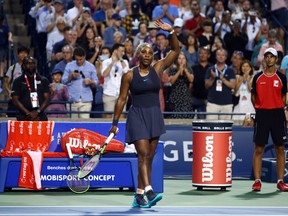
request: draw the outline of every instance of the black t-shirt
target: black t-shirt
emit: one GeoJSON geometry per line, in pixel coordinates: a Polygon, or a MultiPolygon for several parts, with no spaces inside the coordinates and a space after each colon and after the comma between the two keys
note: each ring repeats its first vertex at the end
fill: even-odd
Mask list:
{"type": "Polygon", "coordinates": [[[202,99],[206,100],[207,98],[208,91],[207,90],[205,87],[205,75],[208,68],[212,66],[211,64],[207,64],[206,67],[203,67],[199,64],[198,64],[194,66],[193,65],[192,70],[194,75],[194,79],[193,83],[192,92],[193,97],[194,97],[198,99],[202,99]]]}
{"type": "MultiPolygon", "coordinates": [[[[13,87],[13,91],[12,96],[19,96],[19,101],[23,104],[26,109],[30,111],[35,110],[32,107],[30,96],[30,92],[27,85],[25,77],[25,74],[24,74],[14,80],[13,87]]],[[[48,79],[37,74],[36,76],[37,90],[38,98],[40,107],[44,100],[44,93],[49,93],[50,95],[49,83],[48,79]]],[[[27,76],[31,88],[31,92],[35,92],[34,77],[27,76]]]]}

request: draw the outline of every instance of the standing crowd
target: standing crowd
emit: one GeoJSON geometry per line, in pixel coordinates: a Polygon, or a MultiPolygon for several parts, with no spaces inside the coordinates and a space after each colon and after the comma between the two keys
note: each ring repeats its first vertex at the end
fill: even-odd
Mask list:
{"type": "MultiPolygon", "coordinates": [[[[145,42],[151,44],[154,54],[154,61],[164,58],[170,50],[168,33],[156,27],[153,21],[160,19],[172,26],[177,36],[181,50],[178,57],[169,68],[164,71],[159,95],[162,111],[166,111],[165,118],[176,118],[223,119],[243,120],[246,113],[255,113],[254,107],[251,102],[251,94],[252,76],[265,69],[264,51],[271,46],[277,50],[278,56],[276,66],[284,75],[288,69],[287,56],[284,56],[284,36],[283,31],[278,22],[270,22],[261,12],[253,7],[254,2],[247,0],[229,0],[225,1],[217,0],[160,0],[151,2],[131,0],[101,0],[97,1],[85,0],[40,0],[30,8],[29,15],[36,23],[36,30],[34,46],[34,57],[37,63],[37,70],[39,74],[47,78],[50,83],[51,103],[46,110],[48,117],[67,117],[65,101],[71,103],[72,118],[111,117],[116,100],[119,95],[122,75],[139,63],[137,47],[145,42]],[[92,111],[105,111],[104,115],[92,111]]],[[[29,49],[25,47],[18,47],[18,61],[5,71],[5,49],[1,50],[0,78],[4,88],[11,99],[13,81],[22,74],[22,63],[24,56],[29,55],[29,49]]],[[[287,29],[287,6],[281,1],[271,1],[271,11],[276,15],[283,27],[287,29]]],[[[6,44],[14,40],[8,26],[4,27],[4,17],[0,18],[0,28],[4,29],[2,37],[6,34],[6,44]]],[[[7,114],[13,117],[14,105],[10,99],[7,114]]],[[[129,95],[123,111],[128,111],[131,104],[131,96],[129,95]]]]}

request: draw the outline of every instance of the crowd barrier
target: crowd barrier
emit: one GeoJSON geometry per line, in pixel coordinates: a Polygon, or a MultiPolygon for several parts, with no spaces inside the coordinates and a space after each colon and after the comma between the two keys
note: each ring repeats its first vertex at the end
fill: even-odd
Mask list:
{"type": "MultiPolygon", "coordinates": [[[[108,153],[103,156],[99,165],[92,173],[89,177],[91,185],[91,188],[128,188],[134,191],[137,189],[138,163],[137,155],[134,153],[108,153]]],[[[67,188],[66,181],[64,180],[68,173],[69,159],[67,158],[44,158],[42,166],[41,178],[42,188],[67,188]]],[[[83,128],[97,132],[103,135],[108,135],[109,128],[111,127],[111,123],[99,122],[95,123],[81,122],[56,122],[53,133],[52,141],[48,152],[63,152],[60,143],[60,139],[63,134],[75,128],[83,128]]],[[[6,189],[18,187],[18,183],[21,166],[22,157],[0,157],[0,192],[2,192],[6,189]]],[[[152,181],[153,189],[157,192],[163,192],[163,158],[164,150],[163,143],[159,142],[153,163],[152,181]]],[[[0,148],[4,150],[8,134],[7,129],[7,122],[0,122],[0,128],[1,132],[0,137],[0,148]]],[[[125,123],[119,123],[119,132],[115,138],[124,143],[125,129],[125,123]]],[[[75,161],[79,164],[79,159],[75,161]]]]}

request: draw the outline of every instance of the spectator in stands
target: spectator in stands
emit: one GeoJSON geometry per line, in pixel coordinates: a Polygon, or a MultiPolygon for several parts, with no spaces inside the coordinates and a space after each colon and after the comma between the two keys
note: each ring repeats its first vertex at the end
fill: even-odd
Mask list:
{"type": "Polygon", "coordinates": [[[272,20],[272,28],[277,28],[279,42],[283,45],[284,43],[284,39],[285,31],[288,31],[288,2],[285,0],[275,0],[273,1],[271,0],[271,9],[272,17],[273,15],[276,19],[277,20],[272,20]]]}
{"type": "Polygon", "coordinates": [[[183,19],[179,18],[176,18],[174,23],[173,27],[178,39],[180,48],[184,47],[183,46],[184,41],[185,39],[185,35],[187,34],[186,30],[183,29],[184,22],[183,19]]]}
{"type": "Polygon", "coordinates": [[[190,68],[196,64],[198,63],[198,41],[195,35],[193,35],[195,34],[190,32],[190,33],[187,34],[184,41],[184,45],[181,50],[185,55],[187,57],[188,61],[189,68],[190,68]]]}
{"type": "Polygon", "coordinates": [[[72,28],[75,29],[76,27],[76,23],[79,18],[80,18],[83,11],[84,6],[83,5],[83,0],[73,0],[74,7],[73,7],[69,9],[68,8],[67,14],[70,19],[72,23],[72,28]]]}
{"type": "Polygon", "coordinates": [[[98,79],[100,84],[103,84],[104,82],[104,76],[103,78],[102,73],[103,61],[104,61],[110,58],[111,56],[111,49],[109,47],[103,46],[100,50],[99,54],[99,58],[97,58],[97,60],[94,64],[96,68],[97,74],[98,79]]]}
{"type": "Polygon", "coordinates": [[[46,74],[45,67],[47,60],[46,52],[47,36],[47,17],[50,13],[54,14],[55,13],[55,9],[52,5],[52,0],[41,0],[35,5],[37,6],[32,7],[29,12],[29,15],[35,19],[36,19],[37,31],[37,41],[36,54],[35,54],[38,58],[38,71],[42,74],[46,74]]]}
{"type": "MultiPolygon", "coordinates": [[[[96,23],[98,33],[102,33],[101,30],[101,25],[106,19],[106,10],[113,8],[113,0],[100,0],[100,9],[94,12],[93,16],[92,17],[93,19],[96,23]]],[[[104,37],[104,34],[100,36],[104,37]]]]}
{"type": "MultiPolygon", "coordinates": [[[[224,37],[227,32],[231,32],[232,31],[232,27],[231,16],[229,11],[226,11],[222,13],[221,17],[221,21],[217,22],[214,27],[214,33],[218,36],[223,40],[224,40],[224,37]]],[[[218,0],[217,2],[219,2],[218,0]]]]}
{"type": "Polygon", "coordinates": [[[117,134],[116,133],[118,122],[126,102],[129,90],[132,92],[133,100],[133,109],[129,110],[126,126],[126,142],[135,144],[138,155],[138,163],[139,171],[138,188],[134,197],[132,207],[145,208],[153,206],[162,199],[162,195],[154,193],[151,184],[151,171],[155,150],[158,144],[159,136],[165,132],[164,127],[164,122],[162,113],[160,109],[159,95],[160,85],[160,80],[163,72],[174,62],[178,55],[180,50],[177,38],[175,34],[173,36],[173,27],[166,23],[159,21],[154,23],[163,30],[168,31],[172,34],[170,38],[171,51],[167,56],[167,57],[153,64],[153,48],[148,44],[140,45],[138,53],[139,53],[140,65],[127,73],[123,77],[121,88],[121,92],[115,106],[112,126],[109,132],[117,134]],[[144,193],[149,201],[147,202],[144,197],[144,193]]]}
{"type": "MultiPolygon", "coordinates": [[[[205,86],[208,91],[207,104],[207,113],[232,113],[233,104],[232,101],[232,91],[235,87],[235,79],[236,77],[234,71],[227,66],[225,62],[226,62],[228,55],[227,51],[224,49],[218,49],[216,52],[216,59],[217,61],[215,65],[207,69],[205,77],[205,86]]],[[[207,115],[207,119],[212,120],[218,119],[223,120],[227,120],[231,119],[231,115],[207,115]]]]}
{"type": "Polygon", "coordinates": [[[157,28],[152,21],[150,22],[149,23],[148,27],[149,35],[145,38],[144,42],[148,43],[152,45],[152,47],[156,44],[156,40],[157,28]]]}
{"type": "Polygon", "coordinates": [[[192,9],[193,14],[193,18],[189,19],[185,22],[184,28],[187,32],[194,33],[196,37],[200,36],[203,32],[202,23],[205,19],[205,17],[200,14],[200,6],[197,6],[192,9]]]}
{"type": "Polygon", "coordinates": [[[276,154],[277,184],[277,188],[281,191],[288,191],[288,186],[283,182],[285,167],[285,153],[284,144],[287,140],[287,132],[285,115],[284,111],[284,107],[286,103],[286,94],[287,92],[286,77],[275,68],[275,66],[277,59],[277,49],[270,47],[264,51],[264,60],[266,63],[266,69],[262,72],[259,73],[254,76],[252,81],[251,98],[253,104],[256,111],[256,117],[255,115],[256,122],[254,130],[253,140],[255,144],[253,159],[253,168],[255,181],[252,186],[252,191],[261,191],[261,175],[262,157],[265,149],[265,145],[268,143],[269,133],[271,133],[276,154]]]}
{"type": "Polygon", "coordinates": [[[267,48],[272,47],[270,48],[274,48],[278,51],[283,52],[283,48],[281,44],[277,41],[277,31],[274,29],[270,29],[268,33],[268,41],[262,45],[258,55],[257,61],[257,65],[258,67],[264,58],[264,53],[267,48]]]}
{"type": "Polygon", "coordinates": [[[58,30],[57,26],[57,22],[56,22],[58,17],[63,17],[66,25],[73,27],[72,26],[72,22],[70,19],[70,18],[64,10],[64,0],[54,0],[54,4],[53,5],[55,9],[55,13],[52,13],[48,14],[46,20],[47,20],[46,24],[47,22],[46,30],[48,34],[48,41],[49,39],[49,35],[53,32],[58,30]]]}
{"type": "Polygon", "coordinates": [[[216,11],[215,9],[216,1],[217,0],[210,0],[210,1],[209,5],[206,6],[204,15],[208,18],[210,18],[212,20],[215,15],[216,11]]]}
{"type": "MultiPolygon", "coordinates": [[[[101,73],[101,69],[100,71],[98,71],[96,66],[95,64],[101,54],[101,50],[104,45],[104,42],[102,38],[100,37],[102,36],[96,36],[95,38],[94,36],[93,43],[93,55],[86,59],[89,59],[89,62],[95,65],[97,73],[101,73]]],[[[91,47],[91,55],[92,53],[92,45],[91,47]]]]}
{"type": "MultiPolygon", "coordinates": [[[[104,78],[103,91],[104,112],[112,112],[114,109],[115,104],[118,97],[120,93],[121,77],[122,79],[123,74],[127,72],[129,68],[129,64],[127,60],[123,59],[124,53],[125,55],[124,49],[125,51],[124,45],[118,43],[113,45],[111,57],[108,59],[103,61],[102,66],[102,71],[101,73],[104,78]]],[[[105,114],[104,117],[109,118],[113,117],[112,116],[111,114],[105,114]]]]}
{"type": "Polygon", "coordinates": [[[8,110],[7,116],[10,117],[15,117],[16,115],[16,113],[9,113],[11,112],[15,112],[18,110],[17,109],[14,105],[12,99],[12,91],[13,83],[15,79],[22,75],[22,67],[23,59],[27,56],[29,55],[30,49],[26,47],[22,46],[20,46],[17,51],[17,63],[14,64],[9,67],[8,70],[5,75],[5,81],[4,86],[7,93],[9,99],[8,103],[7,112],[8,110]]]}
{"type": "MultiPolygon", "coordinates": [[[[122,1],[124,5],[123,10],[122,8],[119,12],[119,14],[122,18],[123,19],[126,17],[124,16],[131,15],[132,13],[132,0],[122,0],[122,1]]],[[[116,10],[117,12],[117,8],[116,6],[116,10]]],[[[119,2],[118,0],[117,4],[119,2]]]]}
{"type": "Polygon", "coordinates": [[[66,45],[70,45],[72,43],[71,32],[71,27],[67,26],[64,29],[64,39],[54,44],[53,48],[52,49],[52,54],[51,59],[56,63],[57,63],[62,60],[64,56],[62,52],[62,48],[66,45]]]}
{"type": "MultiPolygon", "coordinates": [[[[46,110],[52,112],[67,112],[66,108],[66,104],[57,104],[57,101],[60,102],[68,101],[69,100],[69,96],[67,86],[61,83],[62,75],[63,75],[63,71],[59,70],[56,67],[56,71],[55,68],[52,72],[52,81],[53,81],[49,86],[51,94],[51,102],[54,102],[48,106],[46,110]]],[[[48,114],[46,115],[50,118],[66,118],[68,114],[64,113],[50,113],[52,114],[48,114]]]]}
{"type": "Polygon", "coordinates": [[[112,47],[114,43],[114,33],[117,31],[121,32],[123,36],[122,39],[121,44],[127,38],[127,34],[125,28],[124,29],[121,25],[122,23],[122,19],[119,14],[116,13],[112,15],[113,23],[114,24],[110,27],[107,27],[105,30],[104,36],[103,37],[105,46],[112,48],[112,47]]]}
{"type": "Polygon", "coordinates": [[[288,80],[287,76],[288,78],[288,55],[287,55],[285,56],[284,57],[281,62],[280,68],[280,72],[281,72],[285,75],[286,75],[287,80],[288,80]]]}
{"type": "Polygon", "coordinates": [[[137,47],[137,46],[142,43],[144,43],[145,38],[149,35],[147,26],[148,27],[146,22],[140,22],[139,25],[139,32],[135,35],[133,43],[133,47],[135,51],[137,47]]]}
{"type": "Polygon", "coordinates": [[[62,41],[64,38],[64,31],[67,24],[64,17],[60,16],[59,15],[56,21],[56,28],[57,30],[50,33],[48,36],[47,45],[46,43],[47,60],[50,61],[52,60],[52,54],[53,46],[58,42],[62,41]]]}
{"type": "Polygon", "coordinates": [[[210,15],[214,16],[212,18],[212,20],[215,26],[217,23],[221,23],[223,18],[224,8],[223,1],[221,0],[216,0],[215,2],[214,13],[210,15]]]}
{"type": "Polygon", "coordinates": [[[78,47],[74,49],[74,61],[67,63],[62,79],[62,83],[67,85],[70,99],[70,102],[72,102],[72,112],[87,112],[85,113],[73,113],[71,118],[84,118],[86,119],[90,117],[90,113],[92,105],[93,97],[91,88],[95,88],[98,83],[98,79],[96,75],[96,70],[95,66],[86,60],[86,54],[84,48],[78,47]]]}
{"type": "Polygon", "coordinates": [[[23,60],[22,66],[22,70],[23,74],[14,80],[12,91],[12,99],[14,104],[18,109],[19,112],[16,117],[18,121],[48,121],[46,114],[44,112],[49,104],[50,100],[50,95],[49,84],[48,80],[44,77],[36,73],[37,69],[36,62],[34,58],[30,56],[26,56],[23,60]]]}
{"type": "Polygon", "coordinates": [[[125,53],[123,57],[124,60],[125,58],[128,62],[130,67],[131,67],[130,62],[132,59],[134,55],[133,43],[133,39],[131,38],[126,38],[125,42],[124,43],[125,53]]]}
{"type": "Polygon", "coordinates": [[[243,1],[241,0],[239,5],[239,1],[238,3],[238,7],[234,12],[232,9],[232,13],[231,17],[232,21],[239,20],[245,20],[248,15],[249,12],[251,8],[251,4],[250,0],[245,0],[243,1]],[[242,1],[242,4],[241,2],[242,1]]]}
{"type": "MultiPolygon", "coordinates": [[[[192,67],[192,71],[194,78],[192,85],[192,89],[191,93],[192,95],[191,99],[192,103],[192,111],[195,112],[206,112],[207,96],[208,93],[206,88],[205,87],[205,75],[208,68],[212,66],[209,62],[210,52],[210,48],[208,47],[200,47],[199,50],[199,63],[195,65],[192,67]]],[[[203,114],[197,114],[197,119],[204,119],[207,117],[203,114]]]]}
{"type": "MultiPolygon", "coordinates": [[[[252,80],[254,73],[253,67],[249,60],[244,60],[241,64],[239,74],[236,75],[236,83],[234,91],[234,94],[239,97],[239,101],[237,105],[233,108],[233,113],[255,113],[255,110],[253,105],[251,101],[251,94],[252,80]]],[[[245,119],[245,115],[233,115],[232,119],[235,120],[239,120],[243,121],[245,119]]]]}
{"type": "Polygon", "coordinates": [[[142,12],[148,16],[150,21],[151,19],[152,21],[152,15],[154,8],[158,5],[160,1],[158,0],[149,1],[145,0],[138,0],[139,4],[140,2],[142,12]]]}
{"type": "Polygon", "coordinates": [[[73,50],[74,48],[70,45],[65,45],[62,49],[62,51],[63,59],[54,66],[53,70],[56,71],[62,71],[62,75],[64,72],[65,68],[67,64],[68,63],[72,61],[73,59],[73,50]]]}
{"type": "Polygon", "coordinates": [[[214,38],[214,39],[211,49],[210,57],[209,62],[212,62],[210,63],[215,64],[216,62],[216,52],[218,49],[222,49],[225,48],[224,42],[223,41],[220,37],[216,35],[214,38]]]}
{"type": "Polygon", "coordinates": [[[244,55],[242,51],[235,50],[232,55],[231,60],[231,66],[230,64],[229,68],[233,69],[235,74],[238,75],[240,72],[240,66],[241,64],[244,59],[244,55]]]}
{"type": "Polygon", "coordinates": [[[178,7],[179,19],[180,17],[183,21],[183,23],[187,22],[185,21],[192,18],[193,16],[193,15],[190,4],[191,1],[189,0],[181,0],[180,5],[179,9],[178,7]]]}
{"type": "Polygon", "coordinates": [[[81,43],[78,45],[81,47],[85,50],[86,56],[86,60],[90,61],[90,60],[93,56],[95,53],[95,44],[94,40],[96,35],[91,27],[88,27],[84,33],[84,36],[81,43]]]}
{"type": "Polygon", "coordinates": [[[152,19],[153,21],[161,19],[163,22],[167,23],[172,26],[173,26],[175,19],[179,17],[178,8],[175,6],[170,4],[169,0],[160,0],[162,1],[158,3],[160,4],[154,8],[152,15],[152,19]]]}
{"type": "Polygon", "coordinates": [[[0,15],[0,94],[2,91],[2,83],[4,76],[4,72],[6,68],[6,61],[7,55],[8,55],[9,43],[13,43],[12,34],[9,28],[9,26],[4,23],[5,19],[4,15],[0,15]]]}
{"type": "Polygon", "coordinates": [[[106,19],[102,22],[100,27],[101,31],[101,32],[98,33],[103,37],[103,35],[105,34],[105,30],[108,26],[109,27],[113,26],[114,22],[112,18],[112,16],[115,12],[116,13],[114,9],[115,8],[108,8],[105,12],[106,19]]]}
{"type": "MultiPolygon", "coordinates": [[[[169,96],[169,103],[172,107],[171,111],[174,112],[191,112],[192,110],[191,98],[190,91],[191,86],[192,88],[192,83],[194,79],[194,75],[191,72],[191,67],[189,67],[188,62],[186,55],[182,52],[181,51],[174,65],[170,68],[169,77],[169,81],[171,84],[171,90],[169,96]]],[[[173,118],[192,118],[192,114],[174,114],[170,116],[173,118]]]]}
{"type": "Polygon", "coordinates": [[[247,34],[248,38],[248,42],[245,48],[245,50],[244,54],[245,58],[251,60],[252,55],[254,46],[255,44],[255,39],[261,27],[261,22],[259,18],[257,16],[257,12],[254,10],[250,10],[248,13],[249,16],[245,17],[245,20],[241,22],[242,28],[242,32],[247,34]]]}
{"type": "Polygon", "coordinates": [[[257,61],[260,50],[263,44],[267,42],[268,40],[268,36],[269,28],[270,28],[266,18],[262,18],[261,22],[261,26],[255,38],[255,46],[254,44],[253,52],[251,58],[251,62],[253,66],[254,64],[254,68],[258,67],[259,69],[259,65],[257,65],[257,61]]]}
{"type": "Polygon", "coordinates": [[[143,13],[141,12],[139,3],[135,1],[132,1],[131,6],[132,13],[124,17],[122,24],[123,26],[126,30],[128,36],[134,38],[137,33],[139,33],[139,26],[140,22],[143,22],[147,24],[148,26],[149,21],[149,17],[143,13]]]}
{"type": "Polygon", "coordinates": [[[198,38],[200,48],[201,47],[205,47],[206,46],[210,48],[208,49],[211,49],[214,41],[213,28],[213,22],[209,19],[211,18],[206,18],[203,22],[203,32],[198,38]]]}
{"type": "Polygon", "coordinates": [[[88,28],[92,29],[93,32],[96,37],[98,34],[97,30],[96,25],[91,16],[91,10],[88,8],[84,7],[83,10],[83,11],[80,17],[76,22],[76,31],[78,32],[77,37],[77,43],[80,44],[84,42],[83,39],[88,35],[85,35],[86,32],[88,28]]]}
{"type": "Polygon", "coordinates": [[[241,51],[244,55],[246,44],[247,46],[248,41],[248,37],[246,33],[242,32],[241,31],[241,23],[238,21],[234,21],[233,25],[232,26],[232,30],[231,32],[227,32],[224,37],[224,41],[226,48],[228,52],[228,64],[230,64],[232,56],[235,50],[236,51],[241,51]]]}
{"type": "Polygon", "coordinates": [[[165,57],[168,52],[170,51],[170,47],[168,47],[168,42],[166,35],[161,31],[159,31],[156,36],[156,43],[154,47],[153,48],[154,54],[154,58],[155,60],[159,60],[165,57]]]}

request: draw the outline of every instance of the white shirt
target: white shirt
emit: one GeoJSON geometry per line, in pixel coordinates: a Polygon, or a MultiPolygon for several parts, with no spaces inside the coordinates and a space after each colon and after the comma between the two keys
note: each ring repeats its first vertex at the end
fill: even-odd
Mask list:
{"type": "MultiPolygon", "coordinates": [[[[29,12],[29,15],[34,18],[36,19],[37,32],[40,33],[47,32],[46,29],[47,25],[47,21],[46,19],[47,17],[50,13],[49,9],[45,6],[41,6],[37,11],[35,11],[35,7],[32,7],[29,12]]],[[[52,6],[51,5],[52,10],[52,14],[56,13],[55,12],[55,8],[52,6]]]]}
{"type": "MultiPolygon", "coordinates": [[[[259,18],[257,17],[256,16],[256,21],[253,25],[251,22],[249,17],[247,21],[247,28],[246,33],[248,37],[248,42],[246,46],[246,50],[251,51],[253,51],[254,47],[254,41],[258,32],[259,32],[261,26],[261,22],[259,18]]],[[[241,25],[241,30],[245,23],[245,20],[242,20],[241,25]]]]}
{"type": "MultiPolygon", "coordinates": [[[[67,14],[71,21],[79,14],[79,12],[78,8],[74,6],[74,7],[68,10],[67,13],[67,14]]],[[[76,25],[72,23],[72,28],[75,29],[76,27],[76,25]]]]}
{"type": "MultiPolygon", "coordinates": [[[[120,61],[116,62],[111,69],[111,70],[108,76],[106,77],[104,77],[103,92],[105,95],[112,96],[118,96],[120,92],[120,88],[122,75],[128,71],[129,69],[129,65],[127,60],[123,60],[125,63],[126,64],[125,68],[122,68],[122,65],[120,61]]],[[[109,66],[112,62],[112,58],[110,58],[105,60],[104,60],[102,64],[102,69],[101,73],[103,77],[104,72],[109,66]]]]}

